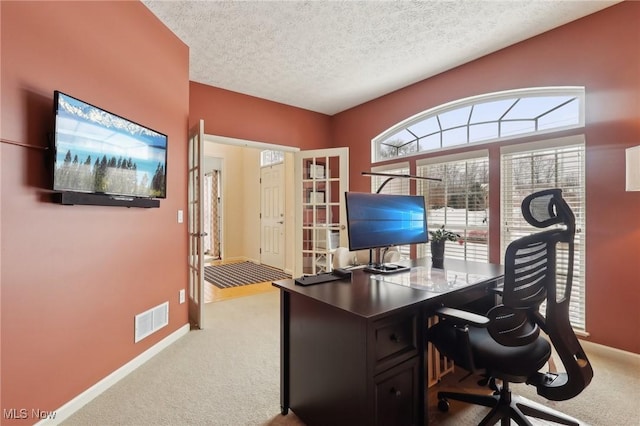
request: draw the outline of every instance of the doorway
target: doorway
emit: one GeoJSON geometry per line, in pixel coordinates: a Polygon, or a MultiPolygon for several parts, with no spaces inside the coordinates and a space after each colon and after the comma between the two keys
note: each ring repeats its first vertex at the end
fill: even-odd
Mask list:
{"type": "MultiPolygon", "coordinates": [[[[231,263],[247,261],[271,266],[291,274],[293,267],[294,243],[293,174],[294,165],[293,154],[298,148],[284,147],[256,142],[205,135],[203,149],[206,164],[212,157],[218,160],[220,172],[220,254],[219,259],[212,260],[206,265],[231,263]],[[272,236],[277,235],[283,237],[279,241],[263,238],[263,231],[267,226],[262,221],[263,217],[271,215],[279,228],[268,233],[272,236]],[[281,161],[264,166],[260,155],[266,150],[282,152],[281,161]],[[276,252],[281,259],[275,261],[267,256],[272,252],[276,252]],[[278,171],[271,177],[264,176],[265,170],[278,171]],[[267,183],[272,178],[282,182],[276,186],[267,183]],[[281,202],[281,207],[274,207],[269,213],[268,208],[281,202]],[[268,199],[263,197],[263,193],[272,193],[268,199]],[[266,185],[261,185],[260,178],[267,181],[266,185]]],[[[205,282],[205,302],[215,301],[252,294],[253,291],[261,292],[274,289],[270,282],[265,286],[257,284],[231,288],[219,289],[205,282]]],[[[209,222],[205,214],[204,223],[209,222]]],[[[206,172],[211,169],[205,166],[206,172]]]]}
{"type": "Polygon", "coordinates": [[[284,153],[285,185],[283,226],[285,235],[283,271],[293,276],[298,276],[308,273],[317,273],[323,261],[325,270],[330,270],[333,251],[338,244],[345,245],[346,241],[342,195],[348,188],[348,148],[332,148],[301,152],[300,148],[203,134],[203,156],[223,158],[222,187],[220,192],[222,213],[221,242],[221,262],[249,260],[261,264],[261,215],[260,154],[264,151],[280,151],[284,153]],[[308,262],[311,270],[305,269],[308,262]]]}

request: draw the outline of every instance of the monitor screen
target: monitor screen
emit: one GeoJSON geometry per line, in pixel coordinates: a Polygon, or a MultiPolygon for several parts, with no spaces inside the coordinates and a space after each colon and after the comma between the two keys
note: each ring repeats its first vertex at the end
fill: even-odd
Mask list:
{"type": "Polygon", "coordinates": [[[368,193],[346,192],[347,225],[349,240],[349,247],[351,251],[408,244],[425,243],[428,239],[425,200],[423,196],[378,194],[368,193]]]}

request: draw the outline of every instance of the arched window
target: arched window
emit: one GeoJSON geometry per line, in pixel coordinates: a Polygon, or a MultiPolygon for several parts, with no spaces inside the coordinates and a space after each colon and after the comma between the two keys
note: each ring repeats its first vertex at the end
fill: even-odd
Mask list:
{"type": "Polygon", "coordinates": [[[544,87],[513,90],[480,95],[451,102],[420,113],[401,122],[381,134],[372,140],[372,163],[438,150],[442,150],[467,144],[494,142],[528,135],[545,133],[584,126],[584,87],[544,87]]]}
{"type": "MultiPolygon", "coordinates": [[[[489,260],[489,244],[501,246],[502,258],[506,247],[515,238],[537,231],[524,224],[519,207],[525,194],[553,187],[561,188],[576,217],[576,231],[570,316],[572,325],[577,332],[586,333],[585,302],[586,205],[585,200],[585,140],[582,134],[556,136],[554,132],[585,127],[584,109],[585,87],[546,87],[506,91],[467,98],[436,107],[402,121],[372,140],[372,163],[385,161],[384,165],[373,165],[372,170],[416,169],[417,175],[442,178],[442,182],[420,181],[415,186],[415,192],[426,197],[430,230],[441,226],[459,234],[463,243],[449,242],[444,257],[480,261],[489,260]],[[495,142],[509,140],[500,147],[500,183],[492,183],[489,178],[490,161],[489,149],[480,149],[472,144],[495,142]],[[489,192],[500,194],[500,225],[500,241],[489,241],[489,192]],[[431,151],[434,155],[417,159],[409,157],[431,151]],[[453,147],[468,147],[455,153],[446,152],[453,147]]],[[[418,256],[430,256],[430,248],[428,244],[416,247],[418,256]]],[[[561,278],[569,264],[560,262],[557,276],[561,278]]],[[[389,191],[402,191],[390,186],[389,191]]]]}

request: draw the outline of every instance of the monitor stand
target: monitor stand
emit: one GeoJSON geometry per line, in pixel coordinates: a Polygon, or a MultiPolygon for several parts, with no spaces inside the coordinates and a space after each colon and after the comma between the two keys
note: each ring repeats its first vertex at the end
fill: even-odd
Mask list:
{"type": "Polygon", "coordinates": [[[375,265],[370,265],[364,268],[364,271],[377,274],[390,274],[408,271],[410,270],[410,267],[394,264],[379,264],[375,265]]]}

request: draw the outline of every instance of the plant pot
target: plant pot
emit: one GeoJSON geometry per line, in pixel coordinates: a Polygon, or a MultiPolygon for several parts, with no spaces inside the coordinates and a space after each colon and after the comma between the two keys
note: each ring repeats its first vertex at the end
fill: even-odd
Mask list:
{"type": "Polygon", "coordinates": [[[443,241],[431,241],[430,245],[431,249],[432,265],[433,268],[443,269],[445,242],[443,241]]]}

